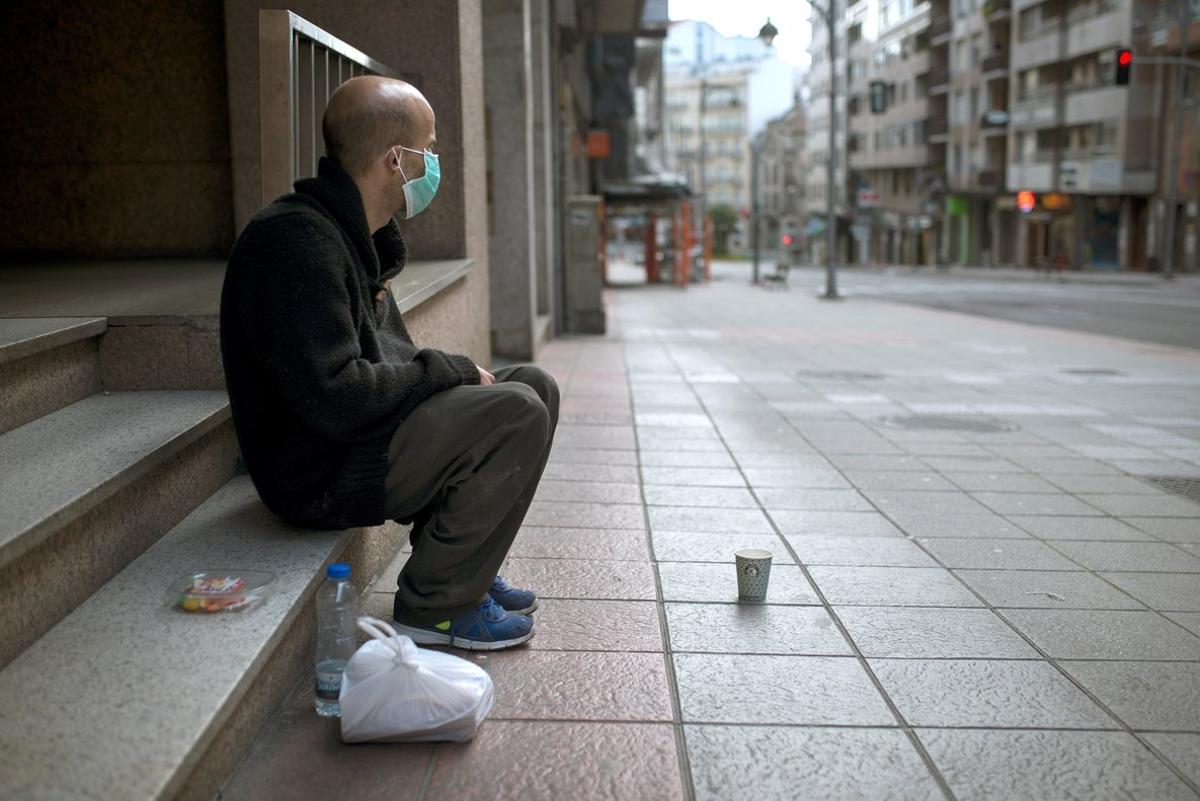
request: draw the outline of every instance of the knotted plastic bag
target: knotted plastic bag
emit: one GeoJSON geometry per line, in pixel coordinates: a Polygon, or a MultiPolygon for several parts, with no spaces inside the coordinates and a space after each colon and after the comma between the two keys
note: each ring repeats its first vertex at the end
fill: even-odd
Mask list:
{"type": "Polygon", "coordinates": [[[493,685],[490,676],[475,664],[450,654],[418,648],[410,637],[398,634],[387,622],[363,616],[357,626],[372,637],[347,661],[340,690],[341,728],[343,742],[469,741],[493,705],[493,685]]]}

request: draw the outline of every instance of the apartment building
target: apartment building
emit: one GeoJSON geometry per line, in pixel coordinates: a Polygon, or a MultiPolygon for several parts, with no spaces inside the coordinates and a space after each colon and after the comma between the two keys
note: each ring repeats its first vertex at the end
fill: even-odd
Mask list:
{"type": "Polygon", "coordinates": [[[931,67],[928,39],[930,4],[911,0],[858,0],[847,11],[849,126],[847,141],[854,220],[852,231],[861,261],[920,264],[937,261],[937,220],[940,215],[941,161],[935,162],[927,138],[927,121],[930,117],[929,74],[931,67]]]}
{"type": "MultiPolygon", "coordinates": [[[[767,121],[790,108],[793,97],[793,69],[777,59],[771,47],[758,38],[722,36],[705,22],[683,21],[670,24],[664,48],[666,114],[665,133],[666,168],[686,177],[693,191],[705,193],[708,206],[727,205],[745,217],[751,209],[751,137],[763,129],[767,121]]],[[[741,226],[729,242],[738,251],[750,244],[741,226]]]]}
{"type": "Polygon", "coordinates": [[[768,252],[791,248],[800,244],[807,214],[805,203],[805,181],[807,170],[805,155],[805,108],[797,101],[794,106],[782,115],[770,121],[758,139],[759,154],[758,163],[759,171],[758,182],[761,247],[768,252]]]}
{"type": "Polygon", "coordinates": [[[945,235],[944,256],[951,263],[989,266],[1015,263],[1017,215],[1015,195],[1006,190],[1006,178],[1009,125],[1009,63],[1012,10],[1011,0],[952,0],[937,11],[949,13],[949,19],[939,17],[938,60],[949,68],[937,90],[945,105],[946,127],[943,162],[946,176],[945,235]]]}

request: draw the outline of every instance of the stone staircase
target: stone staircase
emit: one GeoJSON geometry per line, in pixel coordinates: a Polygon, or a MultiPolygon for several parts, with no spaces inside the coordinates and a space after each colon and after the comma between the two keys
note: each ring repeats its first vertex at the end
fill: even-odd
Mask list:
{"type": "Polygon", "coordinates": [[[274,709],[311,667],[313,600],[327,563],[348,560],[364,585],[398,550],[404,531],[395,525],[348,533],[291,530],[263,508],[248,477],[236,474],[237,447],[226,394],[218,389],[147,389],[137,374],[138,353],[153,341],[153,326],[140,327],[137,349],[123,354],[111,344],[123,341],[103,318],[0,319],[0,588],[0,799],[211,799],[274,709]],[[273,571],[278,577],[267,601],[244,612],[198,617],[169,606],[165,589],[175,577],[203,568],[255,568],[273,571]]]}

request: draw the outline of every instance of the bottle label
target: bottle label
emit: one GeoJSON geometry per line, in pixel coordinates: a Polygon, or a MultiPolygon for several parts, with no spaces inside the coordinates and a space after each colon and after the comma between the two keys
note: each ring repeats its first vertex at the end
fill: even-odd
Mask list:
{"type": "Polygon", "coordinates": [[[327,673],[329,674],[317,673],[315,683],[315,693],[317,698],[322,700],[335,702],[339,700],[341,681],[342,677],[340,673],[327,673]]]}

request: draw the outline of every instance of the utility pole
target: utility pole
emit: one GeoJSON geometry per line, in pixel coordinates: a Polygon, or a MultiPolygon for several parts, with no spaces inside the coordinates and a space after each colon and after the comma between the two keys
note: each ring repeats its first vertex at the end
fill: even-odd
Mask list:
{"type": "Polygon", "coordinates": [[[762,141],[761,135],[750,142],[752,173],[751,178],[752,190],[752,243],[753,251],[752,274],[752,285],[758,285],[760,280],[760,251],[761,247],[760,230],[760,173],[762,141]]]}
{"type": "Polygon", "coordinates": [[[1180,49],[1180,64],[1174,69],[1176,106],[1172,121],[1171,133],[1168,139],[1169,147],[1168,167],[1166,177],[1166,216],[1164,222],[1163,253],[1163,270],[1165,279],[1170,280],[1174,278],[1175,232],[1176,206],[1178,202],[1178,157],[1183,130],[1186,101],[1185,65],[1188,60],[1188,45],[1190,18],[1189,0],[1178,0],[1180,49]]]}
{"type": "MultiPolygon", "coordinates": [[[[699,209],[700,213],[698,230],[702,239],[707,213],[706,165],[707,161],[705,123],[707,85],[703,76],[704,65],[702,64],[697,66],[700,71],[699,94],[699,116],[698,120],[699,128],[699,174],[700,188],[699,209]]],[[[691,264],[691,253],[686,255],[690,276],[691,264]]]]}
{"type": "Polygon", "coordinates": [[[826,289],[821,298],[831,300],[840,299],[837,288],[837,280],[835,263],[837,242],[836,193],[837,128],[836,98],[837,94],[837,81],[836,58],[837,51],[836,10],[837,0],[827,0],[827,5],[823,7],[815,3],[810,3],[811,8],[825,21],[827,31],[830,78],[828,106],[829,110],[828,155],[826,169],[827,182],[826,215],[826,289]]]}

